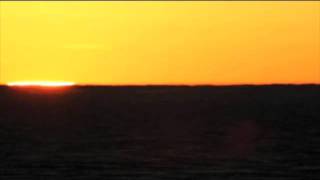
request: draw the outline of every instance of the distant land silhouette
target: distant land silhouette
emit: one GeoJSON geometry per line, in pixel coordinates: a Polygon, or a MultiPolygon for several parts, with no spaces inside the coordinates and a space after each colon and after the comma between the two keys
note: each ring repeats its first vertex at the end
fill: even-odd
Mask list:
{"type": "Polygon", "coordinates": [[[12,180],[17,179],[94,179],[123,180],[202,179],[215,180],[225,179],[240,180],[259,179],[263,180],[294,179],[318,179],[320,167],[320,85],[307,84],[309,85],[246,85],[224,86],[77,86],[59,89],[19,88],[0,86],[0,179],[12,180]]]}

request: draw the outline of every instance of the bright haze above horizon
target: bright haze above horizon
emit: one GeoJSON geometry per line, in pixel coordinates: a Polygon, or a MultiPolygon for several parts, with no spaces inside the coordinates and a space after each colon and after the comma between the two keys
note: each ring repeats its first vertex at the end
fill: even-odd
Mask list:
{"type": "Polygon", "coordinates": [[[168,84],[213,84],[217,85],[236,84],[320,83],[320,2],[182,2],[48,2],[0,2],[0,84],[19,82],[23,84],[30,82],[45,82],[49,85],[59,84],[59,82],[70,82],[78,84],[119,85],[168,84]]]}
{"type": "Polygon", "coordinates": [[[36,87],[67,87],[77,85],[73,82],[63,82],[47,81],[23,81],[21,82],[10,82],[6,84],[7,86],[14,87],[31,87],[29,86],[36,87]]]}

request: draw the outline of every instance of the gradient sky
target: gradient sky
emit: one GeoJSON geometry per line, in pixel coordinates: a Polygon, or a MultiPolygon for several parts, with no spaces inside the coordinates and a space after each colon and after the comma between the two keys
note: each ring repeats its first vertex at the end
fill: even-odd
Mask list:
{"type": "Polygon", "coordinates": [[[228,2],[223,2],[0,2],[0,59],[1,63],[0,76],[0,82],[5,83],[15,81],[71,81],[82,84],[216,84],[232,84],[251,83],[255,84],[276,83],[320,83],[320,2],[228,2]]]}

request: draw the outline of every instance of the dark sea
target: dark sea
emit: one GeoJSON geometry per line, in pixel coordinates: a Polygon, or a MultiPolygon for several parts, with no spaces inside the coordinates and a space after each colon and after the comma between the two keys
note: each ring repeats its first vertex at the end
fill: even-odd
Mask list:
{"type": "Polygon", "coordinates": [[[109,180],[257,180],[303,180],[320,179],[320,85],[273,85],[269,86],[138,86],[109,87],[79,86],[59,89],[50,88],[18,88],[0,87],[0,179],[7,180],[88,180],[104,179],[109,180]]]}

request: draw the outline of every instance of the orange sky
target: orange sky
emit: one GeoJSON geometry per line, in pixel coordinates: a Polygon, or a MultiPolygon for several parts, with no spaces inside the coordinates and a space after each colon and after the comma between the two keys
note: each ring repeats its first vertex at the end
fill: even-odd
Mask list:
{"type": "Polygon", "coordinates": [[[0,2],[0,59],[1,63],[0,76],[0,83],[6,83],[16,81],[71,81],[82,84],[230,84],[251,83],[255,84],[276,83],[320,83],[320,2],[228,2],[223,2],[0,2]]]}

